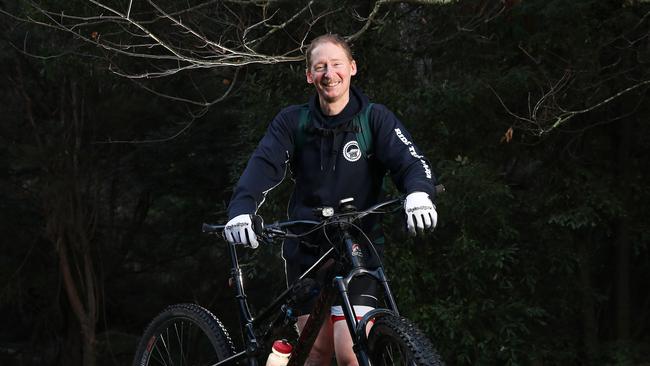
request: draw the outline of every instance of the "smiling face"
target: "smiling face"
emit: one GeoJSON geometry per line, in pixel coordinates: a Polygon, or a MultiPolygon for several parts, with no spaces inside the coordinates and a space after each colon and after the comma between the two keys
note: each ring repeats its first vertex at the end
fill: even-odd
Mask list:
{"type": "Polygon", "coordinates": [[[345,106],[349,99],[349,93],[351,77],[356,74],[357,70],[355,61],[350,56],[343,47],[331,42],[327,41],[317,45],[311,50],[310,59],[310,64],[306,71],[307,82],[314,85],[318,93],[322,112],[328,115],[334,115],[339,113],[345,106]]]}

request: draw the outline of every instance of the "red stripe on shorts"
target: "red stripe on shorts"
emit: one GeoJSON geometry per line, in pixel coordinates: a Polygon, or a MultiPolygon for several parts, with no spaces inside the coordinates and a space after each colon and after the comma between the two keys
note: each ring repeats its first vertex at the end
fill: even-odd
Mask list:
{"type": "MultiPolygon", "coordinates": [[[[345,320],[345,316],[341,315],[331,315],[331,319],[333,323],[338,321],[345,320]]],[[[361,320],[362,318],[361,316],[357,316],[357,320],[361,320]]],[[[368,322],[370,323],[374,323],[374,319],[372,319],[368,322]]]]}

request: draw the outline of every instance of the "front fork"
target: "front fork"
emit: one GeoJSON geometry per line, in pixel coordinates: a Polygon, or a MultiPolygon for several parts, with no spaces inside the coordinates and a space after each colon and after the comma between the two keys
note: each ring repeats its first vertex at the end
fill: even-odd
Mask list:
{"type": "Polygon", "coordinates": [[[376,317],[388,314],[399,315],[397,306],[389,287],[388,282],[382,267],[373,270],[369,270],[364,267],[363,255],[359,255],[359,245],[355,243],[349,234],[345,232],[343,239],[348,256],[352,262],[352,269],[347,277],[338,276],[334,278],[334,283],[339,292],[341,300],[341,304],[347,326],[353,341],[353,348],[360,366],[370,366],[368,355],[366,328],[367,323],[376,317]],[[375,309],[367,313],[358,321],[348,295],[348,286],[353,279],[362,275],[370,275],[382,285],[388,309],[375,309]]]}

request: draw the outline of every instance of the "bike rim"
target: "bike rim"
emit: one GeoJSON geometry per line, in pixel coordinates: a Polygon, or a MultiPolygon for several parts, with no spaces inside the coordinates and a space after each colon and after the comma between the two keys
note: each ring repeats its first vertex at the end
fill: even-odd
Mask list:
{"type": "Polygon", "coordinates": [[[218,356],[212,341],[206,333],[198,326],[193,322],[183,319],[175,319],[166,323],[159,332],[150,338],[147,345],[147,354],[146,361],[141,365],[160,366],[200,366],[213,364],[218,361],[218,356]]]}

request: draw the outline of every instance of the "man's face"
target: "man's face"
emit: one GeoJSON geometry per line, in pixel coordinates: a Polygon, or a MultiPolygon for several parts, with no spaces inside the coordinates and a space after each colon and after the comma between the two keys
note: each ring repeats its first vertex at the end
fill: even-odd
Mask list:
{"type": "Polygon", "coordinates": [[[350,60],[344,49],[337,45],[329,42],[325,42],[316,46],[312,51],[311,56],[311,65],[306,71],[307,83],[314,84],[322,102],[333,103],[347,98],[349,92],[351,77],[357,73],[356,64],[354,60],[350,60]]]}

